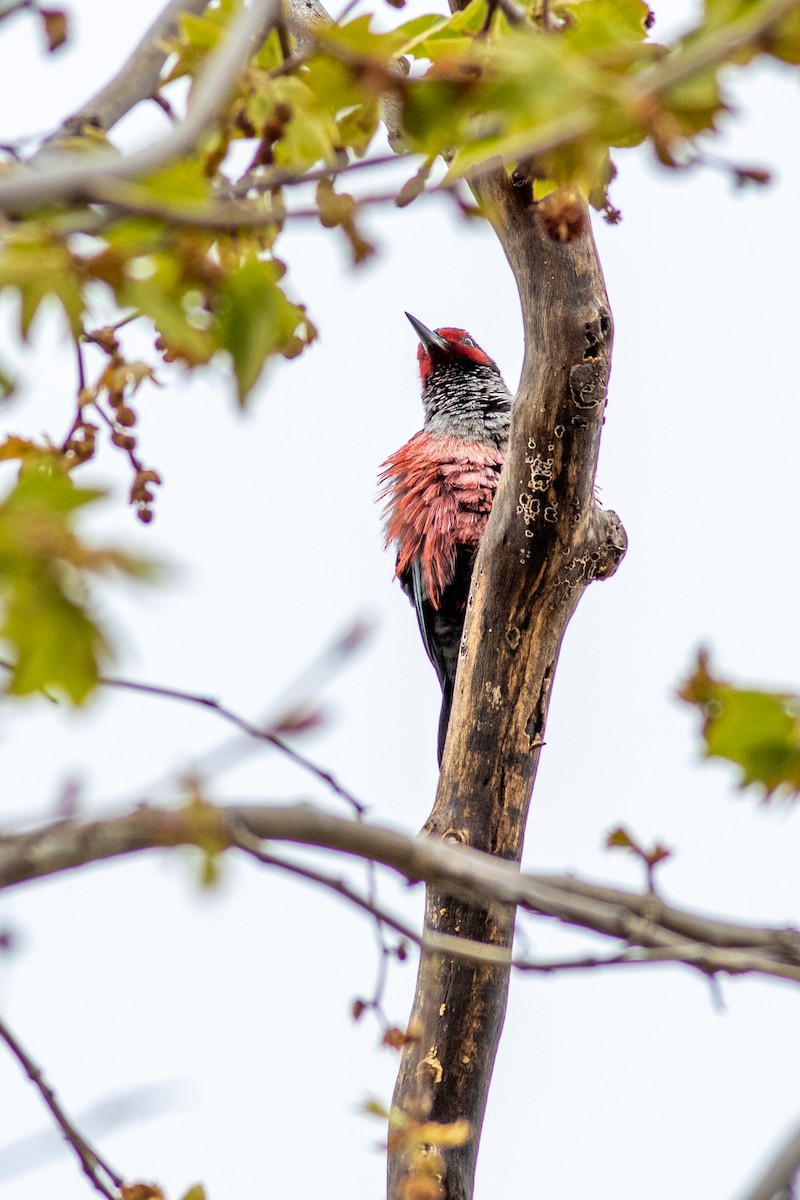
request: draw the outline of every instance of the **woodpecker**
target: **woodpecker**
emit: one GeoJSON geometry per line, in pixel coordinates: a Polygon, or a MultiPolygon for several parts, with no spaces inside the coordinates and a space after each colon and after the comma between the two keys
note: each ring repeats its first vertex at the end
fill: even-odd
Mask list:
{"type": "Polygon", "coordinates": [[[441,763],[453,699],[457,663],[474,560],[491,509],[508,442],[512,398],[496,364],[463,329],[448,327],[432,331],[409,313],[405,313],[419,339],[418,356],[424,414],[423,428],[383,463],[379,479],[381,499],[386,501],[384,516],[387,547],[394,542],[397,552],[395,573],[415,609],[424,647],[439,679],[443,694],[438,736],[438,759],[441,763]]]}

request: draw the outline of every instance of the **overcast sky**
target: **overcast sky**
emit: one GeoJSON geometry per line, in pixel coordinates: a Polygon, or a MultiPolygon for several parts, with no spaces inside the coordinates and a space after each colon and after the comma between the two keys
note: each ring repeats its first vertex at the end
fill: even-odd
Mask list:
{"type": "MultiPolygon", "coordinates": [[[[617,576],[587,592],[564,640],[526,842],[525,865],[634,887],[642,882],[634,864],[603,849],[604,834],[622,821],[644,841],[663,840],[676,851],[660,875],[664,895],[683,906],[769,924],[799,923],[800,814],[763,809],[736,789],[733,769],[699,761],[697,721],[673,697],[701,642],[723,672],[739,680],[800,689],[798,505],[798,94],[787,70],[758,68],[736,92],[739,113],[719,154],[776,172],[771,189],[735,193],[724,174],[669,175],[641,151],[621,154],[613,197],[625,216],[618,228],[596,227],[616,325],[614,363],[598,478],[602,502],[621,514],[631,545],[617,576]]],[[[457,220],[451,204],[435,199],[367,220],[381,256],[354,274],[336,237],[303,225],[283,239],[290,293],[308,304],[322,337],[301,360],[268,370],[249,413],[239,417],[224,372],[161,372],[165,386],[141,391],[140,454],[165,478],[152,527],[141,528],[125,506],[125,465],[107,453],[84,476],[111,485],[115,498],[93,522],[98,533],[178,564],[170,582],[156,590],[105,590],[100,601],[120,645],[120,674],[214,695],[249,718],[263,713],[346,624],[360,614],[375,623],[373,640],[324,690],[328,724],[301,748],[334,771],[382,820],[416,832],[435,795],[438,688],[383,544],[374,484],[380,462],[421,425],[414,338],[404,308],[431,326],[465,326],[517,384],[523,348],[515,285],[491,230],[457,220]]],[[[202,894],[191,854],[117,862],[8,893],[0,903],[0,927],[14,931],[18,951],[0,958],[0,1009],[77,1118],[126,1095],[136,1113],[98,1138],[105,1154],[126,1177],[158,1180],[173,1198],[200,1179],[212,1200],[292,1195],[377,1200],[384,1184],[380,1123],[358,1111],[369,1095],[389,1103],[397,1063],[372,1022],[351,1023],[351,999],[370,993],[378,960],[369,922],[309,887],[232,860],[217,891],[202,894]]],[[[700,976],[669,967],[558,978],[515,977],[480,1153],[479,1196],[672,1200],[676,1195],[735,1200],[764,1157],[800,1118],[797,987],[741,980],[722,983],[722,1012],[700,976]]],[[[84,811],[111,812],[149,796],[231,736],[214,715],[151,699],[108,694],[77,716],[39,700],[2,706],[0,820],[48,817],[68,781],[77,782],[84,811]]],[[[0,141],[49,129],[113,71],[160,5],[75,0],[73,43],[49,59],[30,16],[0,26],[0,141]]],[[[4,1200],[79,1200],[90,1193],[72,1158],[54,1147],[40,1098],[0,1051],[0,1176],[4,1200]]],[[[57,319],[44,319],[20,358],[5,324],[0,356],[18,364],[26,385],[3,416],[9,432],[64,434],[74,398],[74,362],[57,319]]],[[[279,801],[309,797],[342,812],[334,797],[275,755],[256,754],[208,782],[215,798],[279,801]]],[[[536,954],[567,953],[586,942],[542,922],[522,921],[528,950],[536,954]]],[[[415,965],[393,967],[384,1005],[400,1025],[411,1007],[415,965]]],[[[385,903],[418,919],[422,897],[385,882],[385,903]]],[[[123,131],[128,145],[158,127],[158,114],[123,131]]],[[[127,347],[148,356],[146,333],[132,326],[127,347]]]]}

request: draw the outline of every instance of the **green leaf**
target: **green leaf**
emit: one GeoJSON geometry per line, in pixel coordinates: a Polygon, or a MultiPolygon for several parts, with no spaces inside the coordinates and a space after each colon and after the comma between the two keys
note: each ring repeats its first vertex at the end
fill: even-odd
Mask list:
{"type": "Polygon", "coordinates": [[[266,359],[272,354],[290,349],[298,328],[304,319],[303,310],[289,301],[277,283],[284,270],[274,261],[265,262],[252,258],[226,276],[221,285],[218,299],[219,345],[230,353],[236,378],[239,403],[243,405],[260,377],[266,359]]]}
{"type": "Polygon", "coordinates": [[[220,24],[206,17],[188,13],[182,13],[178,19],[179,30],[182,40],[194,47],[204,50],[214,49],[218,45],[222,32],[220,24]]]}
{"type": "Polygon", "coordinates": [[[565,31],[565,36],[574,49],[593,54],[612,48],[617,52],[626,49],[629,53],[632,46],[642,42],[647,35],[648,26],[651,16],[648,4],[641,0],[572,0],[561,9],[574,19],[565,31]]]}
{"type": "Polygon", "coordinates": [[[0,369],[0,402],[9,399],[14,393],[16,389],[16,382],[13,377],[6,372],[1,366],[0,369]]]}
{"type": "Polygon", "coordinates": [[[50,240],[39,232],[27,229],[17,237],[8,240],[0,252],[0,288],[14,288],[20,296],[20,329],[23,339],[27,340],[32,323],[45,297],[52,295],[58,300],[67,318],[73,335],[77,337],[81,331],[85,307],[80,268],[67,246],[50,240]]]}
{"type": "Polygon", "coordinates": [[[163,348],[174,358],[179,358],[190,365],[208,363],[216,348],[213,337],[208,330],[197,327],[190,319],[190,314],[185,303],[186,289],[176,281],[171,287],[167,281],[157,275],[149,279],[128,281],[118,294],[118,301],[124,306],[130,305],[151,318],[158,332],[163,348]]]}
{"type": "Polygon", "coordinates": [[[401,30],[396,29],[386,32],[376,32],[371,27],[373,18],[372,14],[364,14],[342,25],[334,25],[324,28],[321,34],[322,46],[333,45],[354,55],[380,62],[388,63],[399,51],[405,40],[401,30]]]}
{"type": "Polygon", "coordinates": [[[796,7],[794,11],[788,12],[765,39],[765,47],[769,54],[780,60],[790,64],[796,65],[800,64],[800,7],[796,7]]]}
{"type": "Polygon", "coordinates": [[[272,29],[256,55],[253,61],[256,66],[270,72],[283,64],[284,58],[279,35],[276,29],[272,29]]]}
{"type": "Polygon", "coordinates": [[[202,163],[197,159],[189,159],[171,165],[151,175],[136,185],[155,198],[164,200],[167,204],[178,202],[190,202],[207,203],[211,197],[208,179],[205,174],[202,163]]]}
{"type": "Polygon", "coordinates": [[[800,697],[787,693],[738,688],[710,674],[706,654],[700,654],[695,672],[680,688],[680,697],[700,710],[704,717],[703,734],[706,756],[725,758],[741,767],[740,785],[744,788],[753,785],[763,788],[766,799],[779,791],[794,796],[800,792],[800,697]]]}
{"type": "Polygon", "coordinates": [[[81,606],[69,598],[57,580],[49,575],[18,577],[6,605],[0,635],[15,648],[17,662],[7,689],[11,694],[24,695],[50,687],[63,690],[75,705],[83,703],[97,684],[100,663],[109,657],[109,647],[100,629],[81,606]]]}
{"type": "Polygon", "coordinates": [[[81,539],[74,526],[76,513],[102,496],[102,491],[76,487],[59,460],[48,450],[38,457],[24,454],[17,484],[0,503],[0,638],[8,645],[14,664],[6,690],[19,695],[50,688],[62,692],[75,704],[82,704],[96,686],[101,665],[111,656],[107,637],[93,615],[89,585],[92,575],[117,570],[130,574],[138,573],[144,564],[113,548],[92,546],[81,539]]]}
{"type": "Polygon", "coordinates": [[[195,1184],[186,1192],[182,1198],[182,1200],[207,1200],[205,1188],[199,1184],[195,1184]]]}

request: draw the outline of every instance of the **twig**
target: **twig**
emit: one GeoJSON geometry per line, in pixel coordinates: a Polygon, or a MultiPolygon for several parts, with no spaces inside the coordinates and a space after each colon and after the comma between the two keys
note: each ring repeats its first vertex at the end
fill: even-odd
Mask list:
{"type": "Polygon", "coordinates": [[[175,123],[178,119],[174,110],[171,104],[166,98],[157,91],[147,98],[151,101],[166,115],[170,122],[175,123]]]}
{"type": "Polygon", "coordinates": [[[37,171],[8,171],[0,184],[0,208],[14,210],[41,203],[65,202],[80,199],[102,180],[129,179],[147,174],[191,152],[200,136],[212,121],[234,87],[240,71],[250,57],[252,39],[268,20],[274,22],[280,18],[280,0],[253,0],[252,4],[240,14],[225,39],[209,58],[193,89],[190,105],[185,118],[160,139],[148,146],[122,157],[106,151],[84,156],[77,162],[74,155],[65,155],[52,165],[37,171]]]}
{"type": "MultiPolygon", "coordinates": [[[[275,867],[321,886],[346,900],[355,907],[373,917],[380,931],[385,926],[392,929],[408,942],[424,952],[446,953],[456,958],[475,963],[507,963],[520,972],[548,974],[620,966],[631,966],[673,961],[680,947],[667,947],[647,950],[640,947],[628,947],[613,956],[586,956],[559,960],[537,961],[527,957],[510,958],[506,949],[461,938],[426,931],[424,936],[383,908],[372,895],[363,896],[342,879],[290,861],[263,849],[258,841],[241,825],[236,831],[233,845],[263,865],[275,867]]],[[[373,998],[365,1006],[376,1011],[388,1025],[380,1005],[389,960],[394,952],[381,937],[378,981],[373,998]]]]}
{"type": "Polygon", "coordinates": [[[209,0],[170,0],[145,33],[119,72],[99,91],[82,105],[76,113],[67,118],[57,130],[47,138],[47,143],[78,133],[82,127],[89,125],[107,132],[125,115],[140,102],[153,98],[164,62],[169,55],[162,44],[174,35],[178,27],[178,16],[184,12],[199,14],[208,6],[209,0]]]}
{"type": "Polygon", "coordinates": [[[491,27],[492,21],[496,11],[502,12],[511,26],[519,26],[525,22],[525,11],[517,5],[514,0],[488,0],[486,16],[481,31],[482,35],[487,34],[491,27]]]}
{"type": "MultiPolygon", "coordinates": [[[[76,1115],[75,1122],[86,1129],[92,1128],[94,1138],[106,1137],[115,1130],[140,1117],[152,1118],[158,1115],[170,1115],[190,1102],[190,1087],[184,1079],[167,1079],[162,1081],[128,1088],[102,1097],[76,1115]]],[[[48,1122],[47,1127],[18,1137],[11,1141],[4,1140],[0,1150],[0,1190],[13,1179],[36,1170],[61,1158],[65,1147],[60,1131],[48,1122]]]]}
{"type": "Polygon", "coordinates": [[[86,379],[82,348],[80,337],[75,339],[75,347],[76,353],[79,396],[86,391],[86,379]]]}
{"type": "Polygon", "coordinates": [[[333,19],[319,0],[287,0],[286,5],[287,24],[296,41],[301,52],[313,48],[316,34],[321,30],[333,23],[333,19]]]}
{"type": "Polygon", "coordinates": [[[401,154],[392,153],[359,160],[352,160],[340,166],[329,166],[303,172],[284,170],[278,168],[268,169],[262,168],[253,176],[246,175],[234,184],[221,190],[221,194],[225,199],[246,197],[252,191],[266,192],[278,187],[301,183],[316,182],[377,167],[387,166],[412,157],[411,152],[401,154]]]}
{"type": "Polygon", "coordinates": [[[227,708],[214,698],[177,689],[106,676],[101,676],[98,682],[104,686],[185,702],[212,711],[250,737],[262,741],[278,750],[297,765],[312,774],[352,807],[360,817],[365,813],[365,806],[350,792],[340,784],[332,774],[293,748],[279,736],[268,729],[260,728],[227,708]]]}
{"type": "Polygon", "coordinates": [[[67,1141],[76,1153],[83,1171],[97,1191],[109,1200],[116,1200],[117,1191],[122,1188],[124,1181],[83,1137],[71,1122],[58,1102],[53,1090],[44,1079],[41,1071],[26,1053],[4,1022],[0,1019],[0,1037],[5,1043],[41,1096],[67,1141]],[[109,1180],[113,1188],[102,1178],[101,1174],[109,1180]]]}
{"type": "Polygon", "coordinates": [[[651,70],[638,78],[636,86],[632,90],[638,100],[645,100],[662,92],[694,75],[723,62],[756,41],[796,6],[798,0],[774,0],[773,4],[764,4],[741,19],[731,23],[731,28],[692,41],[690,45],[679,53],[660,60],[651,70]]]}
{"type": "MultiPolygon", "coordinates": [[[[162,203],[135,187],[113,181],[104,180],[91,186],[89,198],[92,202],[108,205],[110,212],[151,216],[173,225],[214,230],[232,230],[282,224],[292,220],[318,220],[321,212],[317,207],[277,211],[264,207],[262,201],[235,201],[213,205],[179,205],[162,203]]],[[[396,203],[397,191],[393,190],[356,198],[360,208],[396,203]]],[[[99,214],[93,212],[81,231],[88,233],[98,233],[99,227],[108,222],[106,217],[99,219],[99,214]]],[[[420,192],[420,196],[450,194],[454,181],[429,187],[420,192]]]]}
{"type": "Polygon", "coordinates": [[[13,0],[8,6],[0,9],[0,22],[13,15],[33,7],[32,0],[13,0]]]}
{"type": "MultiPolygon", "coordinates": [[[[682,963],[707,975],[753,973],[800,983],[800,935],[796,930],[749,926],[714,919],[672,907],[649,894],[633,893],[584,882],[570,877],[522,874],[514,864],[434,836],[411,836],[384,826],[338,817],[310,804],[287,805],[239,805],[211,810],[207,821],[216,820],[215,838],[221,848],[236,844],[243,826],[258,840],[281,841],[346,853],[390,868],[412,883],[423,882],[485,906],[488,901],[520,906],[536,914],[628,943],[618,957],[631,965],[639,958],[629,947],[642,947],[646,961],[682,963]]],[[[141,807],[122,817],[91,822],[61,821],[30,832],[0,837],[0,889],[95,862],[148,849],[207,844],[208,826],[199,831],[190,811],[141,807]]]]}
{"type": "Polygon", "coordinates": [[[140,312],[134,311],[122,317],[112,324],[103,326],[93,330],[84,331],[82,335],[83,342],[99,344],[103,348],[103,340],[101,340],[101,335],[114,334],[120,329],[136,320],[140,319],[144,315],[140,312]]]}
{"type": "Polygon", "coordinates": [[[347,2],[342,10],[334,22],[337,26],[341,26],[342,24],[357,6],[360,0],[347,0],[347,2]]]}
{"type": "Polygon", "coordinates": [[[253,838],[245,828],[239,828],[236,832],[234,846],[264,865],[277,867],[282,870],[319,885],[347,900],[350,904],[373,917],[381,924],[389,927],[413,944],[421,947],[421,938],[412,928],[388,912],[370,898],[363,896],[351,887],[346,881],[308,867],[297,864],[262,849],[257,839],[253,838]]]}
{"type": "MultiPolygon", "coordinates": [[[[91,402],[95,410],[112,433],[117,432],[117,427],[114,420],[107,414],[99,402],[99,399],[95,396],[91,402]]],[[[130,463],[134,470],[137,474],[145,469],[143,463],[138,457],[133,449],[123,448],[124,452],[127,456],[130,463]]]]}
{"type": "MultiPolygon", "coordinates": [[[[365,639],[370,631],[370,624],[362,619],[356,619],[328,645],[324,647],[273,702],[267,712],[256,721],[257,728],[275,731],[285,728],[286,715],[309,706],[307,698],[310,686],[319,689],[365,639]]],[[[218,745],[198,758],[194,757],[185,773],[206,777],[236,764],[258,747],[246,734],[218,745]]],[[[174,770],[168,777],[144,789],[145,795],[174,781],[174,770]]],[[[354,809],[359,816],[365,815],[366,807],[354,809]]]]}

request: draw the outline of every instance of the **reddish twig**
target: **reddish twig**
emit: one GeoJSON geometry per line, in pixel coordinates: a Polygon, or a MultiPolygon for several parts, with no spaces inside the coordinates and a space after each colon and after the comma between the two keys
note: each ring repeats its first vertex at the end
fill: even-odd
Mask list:
{"type": "Polygon", "coordinates": [[[0,1020],[0,1037],[5,1043],[41,1096],[67,1141],[79,1159],[82,1170],[97,1191],[109,1200],[116,1200],[124,1181],[83,1137],[66,1115],[56,1098],[54,1091],[46,1082],[39,1067],[34,1063],[2,1020],[0,1020]],[[101,1176],[105,1176],[110,1183],[106,1182],[101,1176]]]}
{"type": "Polygon", "coordinates": [[[101,675],[99,683],[105,686],[181,701],[212,711],[250,737],[262,741],[278,750],[296,764],[316,777],[353,808],[360,817],[364,815],[365,807],[355,796],[340,784],[332,774],[296,750],[271,730],[260,728],[232,711],[212,697],[171,688],[101,675]]]}

